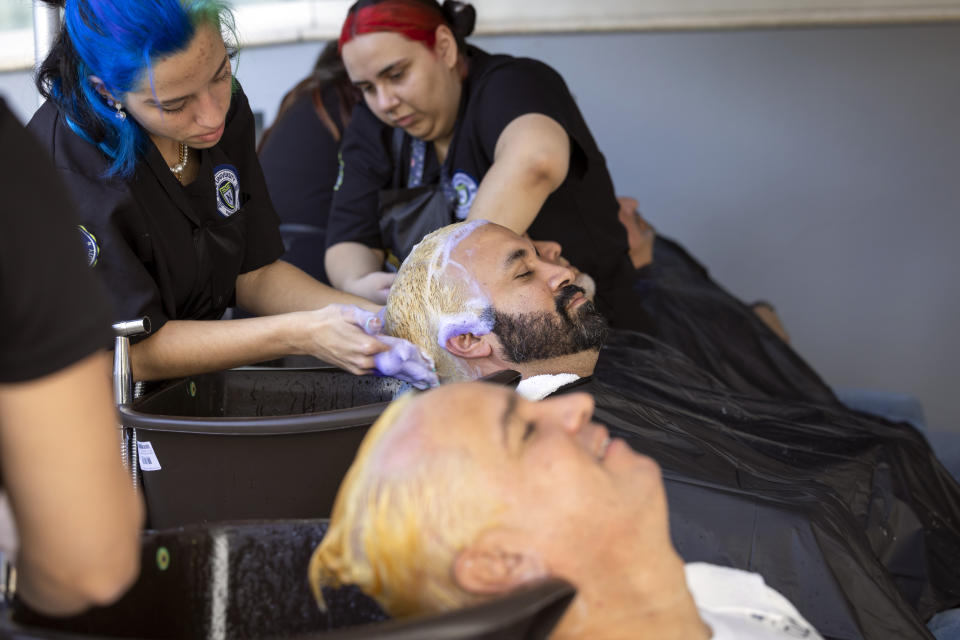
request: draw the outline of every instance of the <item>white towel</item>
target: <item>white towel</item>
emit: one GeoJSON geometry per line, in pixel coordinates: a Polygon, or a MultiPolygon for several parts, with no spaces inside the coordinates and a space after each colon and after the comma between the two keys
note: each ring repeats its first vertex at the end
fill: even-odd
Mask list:
{"type": "Polygon", "coordinates": [[[566,373],[562,374],[545,374],[533,376],[520,381],[516,389],[517,393],[529,400],[534,401],[540,400],[549,395],[561,387],[577,380],[581,377],[571,373],[566,373]]]}

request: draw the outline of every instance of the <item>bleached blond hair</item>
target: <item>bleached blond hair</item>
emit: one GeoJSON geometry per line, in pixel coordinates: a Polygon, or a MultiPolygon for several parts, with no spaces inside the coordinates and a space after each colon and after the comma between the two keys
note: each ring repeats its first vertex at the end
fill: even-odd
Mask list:
{"type": "Polygon", "coordinates": [[[480,292],[473,278],[450,255],[460,242],[487,220],[453,223],[428,234],[412,251],[404,261],[391,288],[386,305],[385,330],[388,334],[408,340],[427,352],[434,360],[440,380],[446,382],[468,380],[474,377],[461,359],[449,353],[445,347],[446,339],[456,334],[456,327],[481,327],[488,332],[493,329],[492,307],[480,292]]]}
{"type": "Polygon", "coordinates": [[[452,567],[458,552],[468,546],[484,528],[494,526],[499,509],[472,485],[478,478],[470,451],[452,448],[434,456],[423,447],[416,406],[428,399],[412,400],[425,394],[408,393],[391,403],[367,434],[337,494],[326,535],[313,554],[308,571],[309,582],[320,605],[324,606],[321,588],[353,584],[377,601],[392,617],[443,611],[471,604],[480,598],[461,589],[454,581],[452,567]],[[464,500],[467,495],[477,499],[464,500]]]}

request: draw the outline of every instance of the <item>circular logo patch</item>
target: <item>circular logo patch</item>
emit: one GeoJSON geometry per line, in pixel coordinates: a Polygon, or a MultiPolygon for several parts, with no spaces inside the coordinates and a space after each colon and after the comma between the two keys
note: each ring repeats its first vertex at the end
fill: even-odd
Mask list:
{"type": "Polygon", "coordinates": [[[239,182],[236,168],[231,165],[220,165],[214,168],[214,181],[216,190],[217,208],[220,214],[226,218],[238,211],[240,207],[239,196],[239,182]]]}
{"type": "Polygon", "coordinates": [[[82,225],[78,225],[87,258],[88,266],[93,267],[97,262],[100,250],[97,242],[95,236],[91,233],[82,225]]]}
{"type": "Polygon", "coordinates": [[[462,220],[466,218],[475,199],[478,187],[477,182],[467,173],[457,171],[452,178],[451,183],[456,195],[456,207],[455,214],[458,219],[462,220]]]}

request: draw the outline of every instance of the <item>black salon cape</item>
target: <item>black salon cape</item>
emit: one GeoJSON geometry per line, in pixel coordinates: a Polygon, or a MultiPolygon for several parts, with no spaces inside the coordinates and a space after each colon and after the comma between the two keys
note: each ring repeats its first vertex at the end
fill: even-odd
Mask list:
{"type": "MultiPolygon", "coordinates": [[[[621,310],[624,299],[632,296],[633,268],[628,258],[625,232],[617,217],[619,208],[606,163],[561,75],[548,66],[533,59],[488,54],[474,47],[468,47],[469,75],[464,81],[459,114],[445,164],[446,173],[459,198],[450,214],[449,223],[467,216],[477,189],[493,162],[495,146],[503,130],[515,119],[530,112],[547,115],[562,125],[569,135],[571,146],[570,170],[563,184],[549,196],[528,231],[534,239],[559,241],[571,263],[594,277],[598,284],[597,302],[604,314],[619,326],[637,329],[645,327],[643,313],[632,306],[629,313],[621,310]]],[[[344,137],[341,152],[344,165],[342,183],[334,195],[327,233],[327,247],[342,242],[357,242],[379,250],[392,248],[384,245],[379,226],[380,192],[391,187],[394,174],[391,128],[377,119],[364,103],[357,106],[344,137]]],[[[423,184],[437,184],[442,173],[432,146],[427,145],[423,184]]],[[[402,156],[404,167],[410,164],[410,139],[407,135],[402,156]]]]}
{"type": "MultiPolygon", "coordinates": [[[[339,173],[339,142],[319,117],[314,106],[314,92],[310,91],[299,96],[281,118],[271,126],[269,135],[261,145],[259,157],[271,198],[282,224],[309,226],[311,232],[286,238],[287,250],[283,258],[323,282],[328,283],[324,266],[325,235],[334,189],[339,173]]],[[[324,107],[338,130],[343,131],[340,103],[337,88],[331,83],[320,88],[324,107]]]]}
{"type": "Polygon", "coordinates": [[[148,141],[145,157],[140,160],[131,179],[101,178],[108,164],[105,154],[73,132],[54,103],[47,101],[27,125],[52,157],[75,202],[77,217],[94,240],[87,239],[87,250],[97,253],[93,269],[103,281],[114,304],[114,320],[123,321],[149,316],[154,333],[168,320],[196,320],[217,319],[234,303],[236,276],[274,262],[283,252],[275,214],[254,149],[255,128],[252,113],[243,91],[238,87],[232,99],[223,136],[213,148],[200,150],[200,171],[195,181],[183,187],[172,174],[156,147],[148,141]]]}
{"type": "Polygon", "coordinates": [[[670,509],[671,535],[685,561],[705,561],[761,573],[769,585],[785,595],[826,638],[930,638],[923,623],[935,612],[960,605],[960,488],[935,457],[922,435],[910,426],[829,405],[776,400],[738,393],[703,371],[678,351],[640,334],[614,331],[603,349],[593,377],[565,389],[588,392],[596,399],[595,419],[662,465],[670,509]]]}
{"type": "Polygon", "coordinates": [[[652,263],[636,271],[633,283],[634,297],[625,298],[625,305],[633,305],[637,312],[645,315],[650,324],[646,332],[661,342],[677,349],[732,390],[745,394],[790,400],[813,401],[837,407],[841,406],[831,389],[804,359],[760,320],[753,310],[712,279],[707,270],[676,242],[663,236],[656,236],[652,263]]]}

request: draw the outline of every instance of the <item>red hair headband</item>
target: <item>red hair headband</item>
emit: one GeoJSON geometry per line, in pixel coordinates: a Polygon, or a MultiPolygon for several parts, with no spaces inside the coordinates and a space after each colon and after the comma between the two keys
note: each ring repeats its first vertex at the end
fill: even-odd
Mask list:
{"type": "Polygon", "coordinates": [[[447,22],[443,15],[438,9],[430,7],[424,3],[411,0],[386,0],[386,1],[360,8],[349,14],[344,22],[338,44],[338,51],[355,36],[375,32],[392,32],[400,34],[412,40],[422,42],[431,49],[435,42],[436,27],[447,22]]]}

